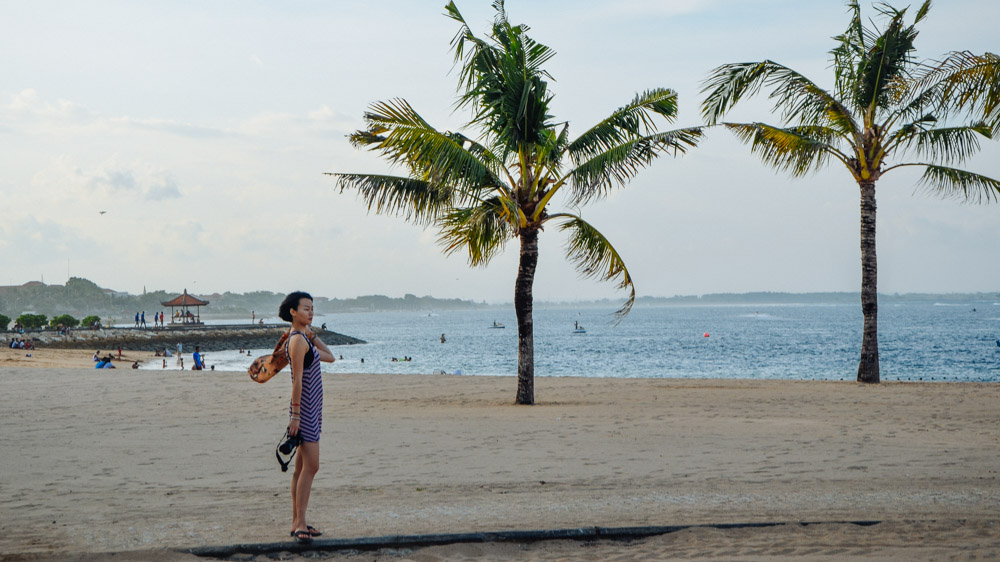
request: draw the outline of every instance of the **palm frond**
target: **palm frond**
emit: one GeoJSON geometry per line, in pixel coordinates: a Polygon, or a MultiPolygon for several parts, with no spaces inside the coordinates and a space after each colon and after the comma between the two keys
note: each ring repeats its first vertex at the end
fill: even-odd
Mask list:
{"type": "Polygon", "coordinates": [[[984,121],[992,127],[995,133],[1000,131],[1000,56],[992,53],[976,55],[968,51],[957,51],[951,53],[943,60],[923,68],[916,80],[920,87],[939,94],[939,111],[946,115],[968,113],[975,119],[984,121]]]}
{"type": "Polygon", "coordinates": [[[941,108],[942,96],[941,88],[932,88],[921,89],[918,80],[908,80],[906,85],[900,93],[899,108],[891,112],[884,126],[887,129],[899,121],[911,121],[902,127],[923,122],[928,120],[937,121],[939,109],[941,108]]]}
{"type": "Polygon", "coordinates": [[[598,230],[578,216],[567,214],[561,214],[551,217],[560,220],[566,219],[560,225],[560,230],[569,232],[566,248],[567,258],[571,261],[582,276],[603,281],[618,281],[617,288],[629,290],[629,297],[620,309],[614,315],[620,323],[630,311],[635,301],[635,288],[630,274],[619,253],[598,230]]]}
{"type": "Polygon", "coordinates": [[[516,231],[516,212],[508,198],[493,197],[476,206],[452,209],[439,220],[440,231],[439,242],[445,249],[445,253],[449,255],[465,248],[470,266],[485,266],[497,255],[504,250],[506,242],[512,238],[516,231]]]}
{"type": "Polygon", "coordinates": [[[917,32],[914,26],[905,26],[903,20],[905,10],[898,10],[886,4],[881,4],[876,7],[882,14],[890,18],[886,27],[874,40],[871,45],[857,61],[855,76],[850,88],[855,106],[858,110],[872,114],[875,108],[885,108],[891,106],[893,97],[898,97],[899,79],[906,76],[907,69],[913,62],[912,57],[913,45],[917,32]]]}
{"type": "Polygon", "coordinates": [[[366,204],[369,212],[399,216],[408,221],[426,225],[437,219],[443,211],[453,203],[453,191],[447,187],[408,177],[366,174],[326,173],[336,179],[336,183],[342,192],[347,189],[356,190],[361,198],[366,204]]]}
{"type": "Polygon", "coordinates": [[[617,110],[569,144],[568,151],[575,164],[628,140],[657,132],[657,124],[652,118],[656,115],[661,115],[670,123],[677,115],[677,95],[675,91],[667,88],[657,88],[638,93],[631,102],[617,110]]]}
{"type": "Polygon", "coordinates": [[[861,9],[858,2],[852,0],[849,4],[851,19],[848,29],[842,34],[833,39],[838,43],[836,47],[830,51],[834,61],[833,66],[835,77],[836,92],[843,93],[852,91],[857,80],[857,63],[867,50],[866,41],[866,34],[861,15],[861,9]]]}
{"type": "Polygon", "coordinates": [[[581,163],[568,174],[572,187],[572,198],[574,206],[605,196],[612,188],[624,186],[643,168],[651,164],[655,158],[666,152],[672,152],[676,155],[685,153],[687,149],[696,146],[703,134],[702,128],[696,127],[659,133],[624,142],[606,150],[581,163]]]}
{"type": "Polygon", "coordinates": [[[558,133],[551,129],[548,132],[545,136],[545,143],[538,147],[536,157],[540,165],[545,166],[553,172],[557,172],[560,168],[563,154],[566,152],[568,144],[569,124],[565,123],[558,133]]]}
{"type": "Polygon", "coordinates": [[[726,128],[733,132],[740,140],[751,145],[752,152],[758,155],[765,164],[777,169],[790,172],[794,177],[799,177],[821,168],[829,161],[830,156],[839,154],[832,144],[843,135],[838,131],[822,127],[812,126],[781,128],[761,123],[725,123],[726,128]]]}
{"type": "Polygon", "coordinates": [[[351,142],[357,146],[366,146],[371,150],[379,152],[391,163],[406,165],[414,177],[435,184],[446,184],[464,188],[472,194],[486,188],[498,188],[505,185],[499,174],[502,163],[494,155],[459,133],[440,132],[429,125],[405,100],[396,99],[386,102],[377,102],[363,115],[369,130],[355,132],[351,137],[351,142]]]}
{"type": "Polygon", "coordinates": [[[909,129],[905,126],[900,128],[900,132],[906,131],[910,133],[901,135],[899,139],[899,146],[905,149],[912,149],[917,156],[945,163],[960,163],[980,150],[979,137],[992,138],[990,127],[984,123],[977,123],[966,126],[922,129],[918,128],[909,129]]]}
{"type": "Polygon", "coordinates": [[[850,112],[837,98],[801,74],[789,68],[769,60],[760,62],[727,64],[716,68],[703,83],[702,93],[708,93],[702,105],[702,116],[709,125],[716,125],[724,114],[743,98],[755,95],[763,88],[772,89],[769,97],[775,101],[774,112],[780,112],[783,120],[812,125],[826,125],[847,133],[856,133],[859,129],[850,112]]]}
{"type": "Polygon", "coordinates": [[[551,78],[541,66],[555,54],[553,50],[527,37],[528,26],[512,26],[507,19],[502,2],[493,2],[497,13],[490,41],[482,40],[473,35],[457,9],[448,8],[449,15],[463,25],[453,41],[457,63],[461,61],[458,108],[469,106],[474,113],[470,123],[482,125],[492,142],[499,142],[503,149],[499,154],[504,158],[522,144],[540,144],[550,118],[548,107],[552,96],[547,90],[546,78],[551,78]]]}
{"type": "Polygon", "coordinates": [[[446,15],[452,19],[460,23],[460,27],[451,41],[451,45],[454,50],[454,61],[456,65],[463,63],[460,71],[458,90],[469,89],[475,81],[475,66],[467,63],[468,59],[475,57],[488,58],[495,55],[493,47],[486,41],[478,37],[474,34],[455,4],[453,0],[446,5],[446,15]],[[472,53],[467,53],[466,47],[471,48],[472,53]]]}
{"type": "Polygon", "coordinates": [[[1000,200],[1000,180],[966,171],[948,167],[932,165],[928,165],[918,184],[927,192],[945,198],[953,198],[972,203],[987,203],[1000,200]]]}
{"type": "Polygon", "coordinates": [[[731,63],[720,66],[714,69],[703,83],[701,93],[708,93],[702,104],[701,110],[703,118],[708,125],[716,125],[729,109],[745,97],[752,97],[759,92],[770,72],[771,65],[776,64],[771,61],[767,60],[759,62],[731,63]]]}

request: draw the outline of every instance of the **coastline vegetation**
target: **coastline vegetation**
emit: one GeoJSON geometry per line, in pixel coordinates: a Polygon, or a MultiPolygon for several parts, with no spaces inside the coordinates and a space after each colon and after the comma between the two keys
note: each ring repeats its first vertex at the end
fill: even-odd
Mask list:
{"type": "MultiPolygon", "coordinates": [[[[98,318],[107,325],[107,318],[119,318],[127,322],[137,311],[146,311],[148,316],[162,309],[161,302],[174,298],[182,291],[170,292],[159,290],[136,295],[102,288],[87,279],[72,278],[64,285],[46,285],[37,281],[13,287],[0,287],[0,310],[5,316],[0,317],[0,330],[6,330],[2,321],[25,314],[44,316],[37,327],[49,324],[48,317],[70,316],[75,319],[85,317],[81,323],[85,328],[98,318]]],[[[375,311],[426,311],[483,308],[488,305],[467,300],[406,294],[397,298],[380,295],[371,295],[345,299],[316,296],[315,302],[318,313],[370,312],[375,311]]],[[[275,315],[284,294],[267,291],[255,291],[246,293],[225,292],[221,294],[196,295],[211,302],[202,317],[234,317],[250,319],[253,311],[257,318],[275,315]]],[[[71,324],[64,321],[59,323],[72,328],[71,324]]]]}

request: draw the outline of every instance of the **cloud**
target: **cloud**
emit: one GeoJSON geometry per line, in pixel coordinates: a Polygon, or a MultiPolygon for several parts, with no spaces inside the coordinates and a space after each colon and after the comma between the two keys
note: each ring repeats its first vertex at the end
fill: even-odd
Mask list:
{"type": "Polygon", "coordinates": [[[43,99],[36,90],[29,88],[12,95],[10,103],[6,106],[6,113],[9,113],[12,121],[20,120],[37,121],[53,121],[65,123],[70,122],[78,124],[94,122],[95,113],[82,105],[65,100],[59,100],[55,102],[50,102],[43,99]]]}
{"type": "Polygon", "coordinates": [[[98,249],[98,245],[84,230],[49,220],[40,220],[31,216],[13,220],[9,226],[0,228],[0,232],[10,245],[18,249],[18,255],[33,259],[42,259],[53,256],[76,255],[80,256],[87,255],[103,255],[98,249]]]}
{"type": "Polygon", "coordinates": [[[146,199],[153,201],[160,201],[169,199],[180,198],[182,194],[175,179],[168,174],[157,178],[152,179],[150,184],[145,193],[146,199]]]}
{"type": "Polygon", "coordinates": [[[260,113],[242,122],[239,128],[240,133],[250,136],[259,136],[295,138],[304,135],[308,135],[324,137],[333,135],[340,136],[355,128],[357,124],[357,119],[344,113],[336,111],[325,104],[315,110],[307,111],[305,115],[281,112],[272,112],[260,113]]]}
{"type": "Polygon", "coordinates": [[[0,122],[8,132],[23,131],[37,133],[55,133],[66,136],[69,132],[106,134],[107,132],[152,131],[190,138],[208,139],[231,136],[233,132],[218,128],[159,118],[135,118],[127,116],[110,116],[102,115],[81,104],[61,99],[54,102],[46,100],[34,89],[29,88],[12,95],[10,103],[5,107],[0,107],[0,122]]]}
{"type": "Polygon", "coordinates": [[[0,107],[0,132],[7,133],[57,134],[63,137],[74,135],[106,135],[110,133],[153,132],[186,138],[206,140],[243,137],[266,137],[270,139],[289,139],[307,136],[327,138],[341,136],[356,127],[357,118],[323,105],[316,109],[302,113],[284,112],[263,112],[246,118],[232,129],[156,117],[136,117],[125,115],[110,116],[101,114],[83,105],[68,100],[47,101],[34,89],[29,88],[12,95],[8,104],[0,107]]]}
{"type": "Polygon", "coordinates": [[[119,117],[108,120],[112,124],[128,128],[165,133],[184,137],[201,139],[218,138],[234,134],[223,129],[157,118],[145,119],[135,119],[128,117],[119,117]]]}
{"type": "Polygon", "coordinates": [[[66,157],[60,157],[32,178],[32,185],[38,192],[34,195],[43,197],[47,194],[60,197],[73,192],[89,199],[96,195],[103,198],[131,197],[139,200],[158,201],[182,197],[182,192],[173,173],[152,164],[136,160],[130,163],[120,163],[115,156],[89,170],[71,163],[66,157]]]}
{"type": "Polygon", "coordinates": [[[588,19],[618,19],[657,18],[672,17],[700,12],[711,6],[712,2],[708,0],[619,0],[615,2],[598,2],[590,5],[586,12],[588,19]]]}
{"type": "Polygon", "coordinates": [[[115,194],[123,192],[131,192],[135,191],[137,185],[133,174],[131,170],[121,169],[105,169],[99,171],[86,182],[87,188],[97,191],[103,191],[109,194],[115,194]]]}

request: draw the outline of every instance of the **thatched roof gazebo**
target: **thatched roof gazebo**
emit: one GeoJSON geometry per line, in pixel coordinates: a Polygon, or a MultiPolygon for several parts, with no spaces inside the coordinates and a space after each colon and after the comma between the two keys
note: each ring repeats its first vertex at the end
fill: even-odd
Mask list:
{"type": "Polygon", "coordinates": [[[201,324],[200,319],[200,307],[208,305],[209,302],[198,299],[188,294],[186,288],[183,294],[169,301],[161,302],[161,305],[171,308],[171,324],[201,324]],[[195,313],[191,313],[189,307],[195,307],[195,313]],[[175,313],[175,307],[179,309],[175,313]]]}

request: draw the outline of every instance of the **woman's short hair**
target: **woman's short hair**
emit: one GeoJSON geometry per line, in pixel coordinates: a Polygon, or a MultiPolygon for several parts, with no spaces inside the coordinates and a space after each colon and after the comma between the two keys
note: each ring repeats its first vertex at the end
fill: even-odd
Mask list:
{"type": "Polygon", "coordinates": [[[306,292],[296,291],[285,297],[279,308],[279,317],[286,322],[292,322],[291,310],[297,310],[302,298],[313,300],[312,296],[306,292]]]}

